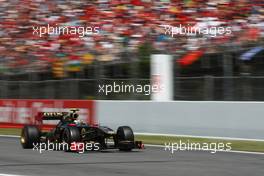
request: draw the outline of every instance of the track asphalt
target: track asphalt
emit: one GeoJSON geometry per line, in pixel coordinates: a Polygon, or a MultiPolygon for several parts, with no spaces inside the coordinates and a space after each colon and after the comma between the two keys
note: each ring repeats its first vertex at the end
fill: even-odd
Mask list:
{"type": "Polygon", "coordinates": [[[264,176],[264,155],[218,152],[213,154],[207,151],[200,152],[194,151],[178,151],[173,154],[168,151],[164,151],[164,148],[152,147],[148,147],[144,150],[135,150],[131,152],[121,152],[117,150],[112,150],[100,152],[90,152],[88,151],[82,154],[59,151],[44,151],[41,155],[38,151],[34,151],[31,149],[22,149],[18,138],[0,137],[0,175],[18,175],[41,176],[81,176],[85,175],[100,176],[117,176],[121,175],[130,176],[208,176],[264,176]]]}

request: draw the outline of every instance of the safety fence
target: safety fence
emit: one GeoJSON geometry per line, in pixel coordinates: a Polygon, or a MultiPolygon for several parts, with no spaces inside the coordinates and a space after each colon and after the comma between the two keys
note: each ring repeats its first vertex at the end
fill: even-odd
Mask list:
{"type": "MultiPolygon", "coordinates": [[[[122,85],[134,86],[135,90],[139,86],[143,87],[151,84],[151,79],[102,79],[98,80],[94,79],[65,79],[63,80],[32,81],[0,81],[0,98],[7,99],[75,99],[83,99],[85,100],[90,99],[113,100],[151,100],[151,95],[147,92],[139,92],[134,90],[115,92],[106,93],[105,91],[100,91],[100,87],[104,86],[104,88],[108,85],[114,86],[115,84],[122,85]]],[[[202,76],[204,77],[174,77],[174,100],[211,100],[220,101],[224,100],[229,101],[264,101],[264,77],[260,76],[248,76],[226,77],[202,76]]]]}

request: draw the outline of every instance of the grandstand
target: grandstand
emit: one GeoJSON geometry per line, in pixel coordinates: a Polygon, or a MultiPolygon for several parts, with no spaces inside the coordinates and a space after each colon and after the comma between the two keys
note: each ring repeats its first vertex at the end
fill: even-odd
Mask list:
{"type": "Polygon", "coordinates": [[[167,0],[160,1],[146,0],[96,0],[92,1],[84,0],[69,1],[59,0],[50,1],[46,0],[35,1],[31,0],[1,0],[0,15],[0,98],[37,98],[120,99],[149,99],[149,97],[137,95],[125,95],[105,97],[98,94],[96,85],[101,82],[122,81],[129,82],[150,83],[150,54],[159,53],[174,55],[174,99],[179,100],[264,100],[263,92],[264,88],[263,50],[262,50],[264,35],[264,8],[263,1],[259,0],[167,0]],[[221,35],[214,37],[206,35],[166,35],[161,25],[179,26],[180,25],[190,25],[194,27],[204,26],[209,27],[231,27],[232,31],[231,35],[221,35]],[[49,25],[54,26],[95,26],[100,28],[100,33],[96,35],[87,35],[80,37],[73,34],[61,35],[45,35],[41,37],[34,35],[32,27],[49,25]],[[65,86],[71,87],[71,94],[61,92],[65,86]]]}

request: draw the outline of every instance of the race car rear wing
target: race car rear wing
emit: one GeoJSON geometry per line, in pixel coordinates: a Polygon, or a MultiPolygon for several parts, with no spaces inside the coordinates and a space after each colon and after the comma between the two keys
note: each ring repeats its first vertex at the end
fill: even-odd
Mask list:
{"type": "Polygon", "coordinates": [[[44,120],[62,120],[65,115],[69,113],[67,112],[39,112],[36,117],[35,119],[39,122],[42,122],[44,120]]]}

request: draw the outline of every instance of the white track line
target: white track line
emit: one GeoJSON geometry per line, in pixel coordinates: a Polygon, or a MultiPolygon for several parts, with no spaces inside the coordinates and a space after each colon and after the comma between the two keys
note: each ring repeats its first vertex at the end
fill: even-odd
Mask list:
{"type": "MultiPolygon", "coordinates": [[[[260,152],[257,152],[243,151],[232,150],[228,151],[217,150],[215,151],[220,152],[233,153],[248,154],[263,155],[264,155],[264,153],[260,152]]],[[[147,146],[152,147],[164,148],[166,146],[161,145],[145,144],[143,145],[147,146]]],[[[13,135],[0,135],[0,137],[16,138],[18,138],[21,136],[13,135]]],[[[0,173],[0,176],[9,176],[7,175],[1,175],[0,173]]],[[[134,133],[137,134],[143,134],[141,133],[134,133]]],[[[12,175],[15,176],[17,175],[12,175]]],[[[146,134],[145,132],[144,134],[146,134]]]]}
{"type": "Polygon", "coordinates": [[[208,136],[204,136],[188,135],[173,134],[159,133],[136,133],[136,132],[133,134],[140,135],[156,136],[160,136],[177,137],[184,137],[195,138],[212,139],[230,140],[232,140],[247,141],[251,141],[264,142],[264,139],[259,139],[243,138],[227,137],[222,137],[208,136]]]}
{"type": "Polygon", "coordinates": [[[0,172],[0,176],[21,176],[23,175],[19,175],[7,174],[1,174],[0,172]]]}
{"type": "MultiPolygon", "coordinates": [[[[161,101],[144,100],[137,101],[139,100],[122,100],[121,102],[136,103],[154,103],[152,104],[157,103],[155,104],[164,103],[176,103],[174,102],[181,103],[212,103],[219,104],[223,103],[234,104],[246,104],[250,103],[255,104],[263,104],[264,102],[262,101],[206,101],[202,100],[202,101],[181,100],[177,100],[161,101]]],[[[97,100],[97,102],[102,103],[108,102],[117,103],[121,103],[119,102],[121,101],[111,100],[99,100],[101,99],[97,100]]]]}
{"type": "MultiPolygon", "coordinates": [[[[224,137],[205,136],[201,136],[187,135],[179,135],[171,134],[155,133],[135,133],[133,134],[140,135],[156,136],[160,136],[177,137],[183,137],[196,138],[211,139],[215,139],[230,140],[234,140],[249,141],[264,142],[264,139],[257,139],[241,138],[224,137]]],[[[13,135],[0,135],[0,137],[4,137],[17,138],[21,136],[13,135]]]]}
{"type": "MultiPolygon", "coordinates": [[[[13,138],[19,138],[21,136],[13,135],[0,135],[0,137],[4,137],[13,138]]],[[[1,175],[0,174],[0,176],[1,176],[1,175]]]]}
{"type": "MultiPolygon", "coordinates": [[[[264,153],[260,152],[254,152],[246,151],[242,151],[232,150],[228,151],[224,150],[226,151],[222,150],[216,150],[216,152],[220,152],[233,153],[248,154],[263,155],[264,155],[264,153]]],[[[166,146],[160,145],[146,144],[145,145],[145,146],[154,147],[160,148],[164,148],[166,146]]],[[[203,151],[207,152],[206,150],[200,150],[199,151],[203,151]]],[[[173,152],[176,153],[177,153],[177,151],[173,152]]],[[[210,150],[207,151],[210,152],[210,150]]],[[[187,149],[186,151],[188,151],[187,149]]],[[[193,151],[195,151],[194,149],[193,151]]],[[[197,150],[195,150],[197,151],[199,150],[197,150]]]]}

